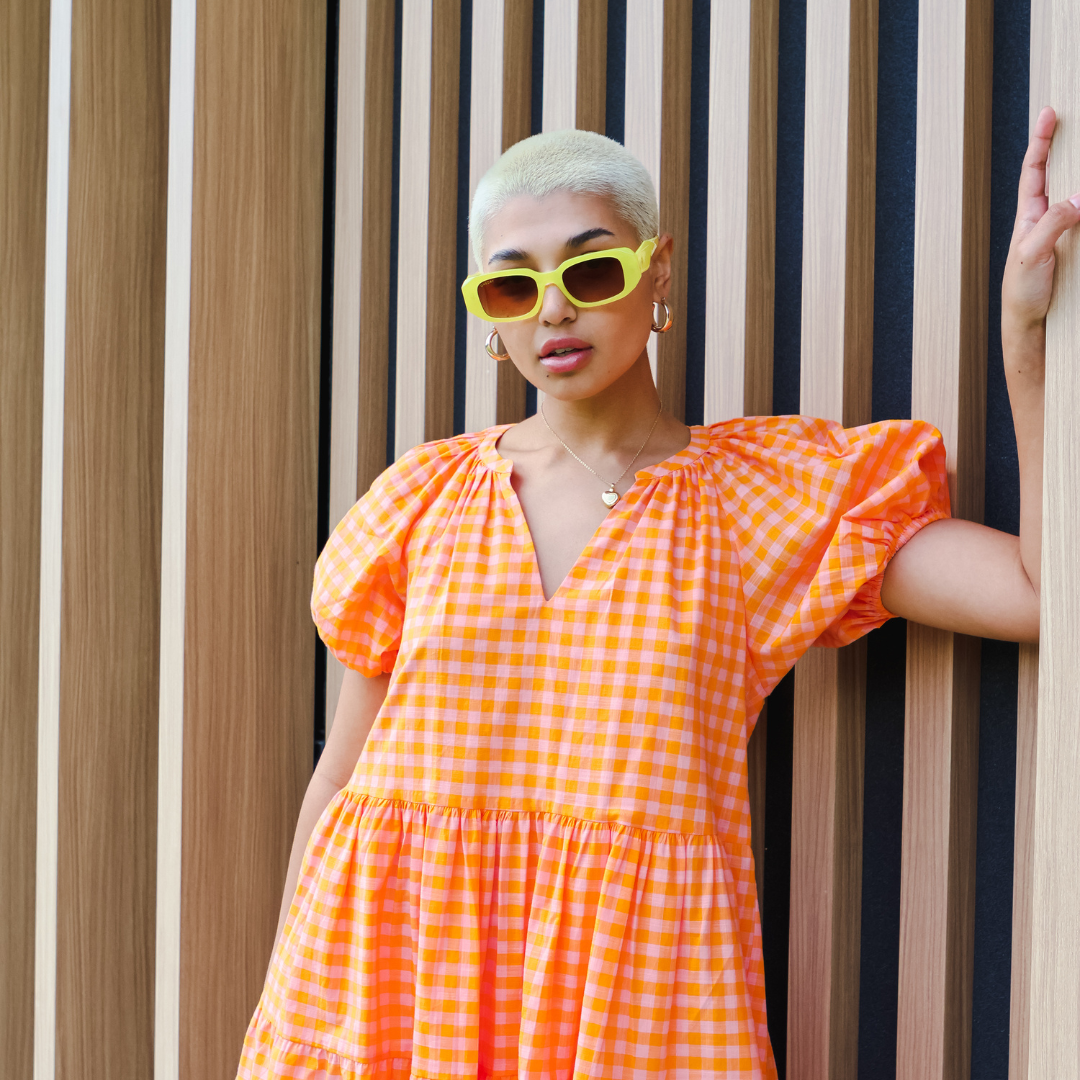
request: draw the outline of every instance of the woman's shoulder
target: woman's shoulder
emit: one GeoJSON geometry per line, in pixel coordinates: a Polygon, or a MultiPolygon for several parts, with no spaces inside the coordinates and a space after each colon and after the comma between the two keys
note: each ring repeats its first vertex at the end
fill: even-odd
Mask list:
{"type": "Polygon", "coordinates": [[[410,499],[433,487],[440,488],[471,471],[482,461],[484,448],[495,440],[503,428],[498,427],[426,442],[405,451],[373,482],[372,489],[385,497],[410,499]]]}

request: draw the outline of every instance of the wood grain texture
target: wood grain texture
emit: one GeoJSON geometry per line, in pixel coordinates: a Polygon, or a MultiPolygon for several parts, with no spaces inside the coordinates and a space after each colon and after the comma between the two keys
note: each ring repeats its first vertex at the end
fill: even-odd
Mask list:
{"type": "Polygon", "coordinates": [[[753,0],[749,3],[714,0],[710,25],[709,146],[705,334],[705,423],[712,423],[735,416],[769,414],[772,410],[772,357],[774,284],[778,14],[776,0],[753,0]]]}
{"type": "MultiPolygon", "coordinates": [[[[919,33],[912,392],[912,416],[935,423],[946,441],[954,515],[981,521],[983,504],[989,249],[989,168],[993,9],[989,0],[952,0],[923,5],[919,33]]],[[[970,1062],[975,835],[978,742],[979,646],[974,641],[909,623],[908,638],[897,1057],[897,1080],[967,1080],[970,1062]]]]}
{"type": "Polygon", "coordinates": [[[788,1075],[803,1078],[854,1078],[857,1073],[862,860],[862,821],[865,723],[866,651],[864,640],[842,649],[811,649],[796,668],[792,798],[791,889],[789,947],[788,1075]]]}
{"type": "Polygon", "coordinates": [[[13,1080],[31,1080],[33,1052],[35,817],[36,779],[39,569],[42,413],[42,361],[44,314],[45,188],[48,92],[48,10],[45,4],[7,4],[0,8],[0,326],[5,327],[0,339],[0,953],[0,1047],[4,1048],[4,1073],[13,1080]]]}
{"type": "MultiPolygon", "coordinates": [[[[469,199],[471,203],[480,179],[503,151],[504,47],[504,14],[512,20],[522,16],[517,13],[519,5],[528,4],[531,26],[531,0],[474,0],[471,50],[469,199]]],[[[468,317],[466,333],[466,383],[465,426],[467,431],[480,430],[493,424],[504,406],[500,405],[500,382],[506,381],[507,412],[512,412],[520,393],[523,412],[524,388],[516,389],[513,384],[513,373],[502,374],[501,367],[485,353],[484,342],[489,327],[474,317],[468,317]]],[[[479,269],[470,248],[469,273],[479,269]]],[[[516,112],[513,123],[519,125],[524,121],[516,112]]],[[[519,31],[511,34],[513,40],[518,41],[519,31]]]]}
{"type": "Polygon", "coordinates": [[[926,627],[909,624],[905,725],[897,1075],[911,1080],[935,1077],[964,1080],[969,1076],[970,1059],[976,805],[978,776],[979,640],[926,627]]]}
{"type": "MultiPolygon", "coordinates": [[[[1039,679],[1039,651],[1037,646],[1021,645],[1019,650],[1018,677],[1013,882],[1009,1060],[1009,1080],[1029,1080],[1029,1048],[1031,1017],[1032,907],[1034,883],[1034,820],[1039,679]]],[[[1050,103],[1051,5],[1045,0],[1036,0],[1030,7],[1029,72],[1029,133],[1043,105],[1050,103]]]]}
{"type": "MultiPolygon", "coordinates": [[[[501,152],[531,135],[532,44],[534,10],[532,0],[506,0],[502,57],[501,152]]],[[[515,423],[524,419],[526,414],[526,380],[511,362],[499,362],[497,368],[496,423],[515,423]]],[[[496,363],[484,352],[483,359],[489,366],[496,363]]]]}
{"type": "Polygon", "coordinates": [[[1009,1080],[1028,1080],[1031,1003],[1032,896],[1034,867],[1033,835],[1035,800],[1039,647],[1034,645],[1021,645],[1019,649],[1013,874],[1009,1068],[1009,1080]]]}
{"type": "MultiPolygon", "coordinates": [[[[625,56],[624,144],[645,167],[651,178],[659,200],[661,233],[670,230],[663,216],[664,206],[661,188],[661,120],[663,96],[663,70],[666,0],[639,0],[627,4],[626,17],[625,56]]],[[[657,340],[655,334],[650,338],[648,349],[653,376],[659,386],[657,370],[657,340]]],[[[677,320],[683,314],[675,310],[674,315],[677,320]]]]}
{"type": "Polygon", "coordinates": [[[547,131],[576,127],[578,70],[579,0],[545,0],[544,9],[543,92],[542,113],[542,130],[547,131]]]}
{"type": "Polygon", "coordinates": [[[432,127],[432,29],[433,7],[427,0],[403,0],[401,7],[402,64],[408,68],[408,76],[400,80],[397,260],[397,282],[394,451],[395,459],[424,441],[427,334],[430,151],[432,127]]]}
{"type": "MultiPolygon", "coordinates": [[[[352,0],[339,7],[335,201],[334,212],[334,280],[329,485],[329,528],[334,529],[362,492],[358,491],[357,461],[359,412],[361,255],[363,248],[363,209],[367,10],[367,0],[352,0]]],[[[326,652],[325,731],[331,731],[345,668],[338,660],[326,652]]]]}
{"type": "Polygon", "coordinates": [[[424,440],[447,438],[454,434],[454,343],[457,296],[457,241],[458,135],[461,17],[460,2],[454,1],[433,6],[432,38],[429,177],[425,405],[424,440]]]}
{"type": "Polygon", "coordinates": [[[366,23],[363,170],[363,242],[361,254],[359,352],[357,493],[361,495],[387,466],[389,311],[389,264],[391,244],[392,157],[393,143],[395,6],[393,0],[367,0],[366,23]]]}
{"type": "Polygon", "coordinates": [[[155,2],[135,7],[120,0],[85,0],[73,12],[64,463],[62,646],[60,692],[61,755],[60,760],[56,1077],[74,1080],[136,1080],[152,1072],[155,914],[156,782],[165,223],[168,120],[169,5],[155,2]]]}
{"type": "Polygon", "coordinates": [[[577,43],[576,104],[575,127],[605,134],[606,112],[607,56],[607,30],[608,0],[578,0],[577,43]]]}
{"type": "MultiPolygon", "coordinates": [[[[795,736],[792,807],[792,873],[789,951],[788,1074],[809,1080],[854,1076],[857,1068],[865,667],[865,645],[858,643],[836,653],[812,649],[795,668],[795,736]]],[[[877,8],[874,0],[812,0],[807,9],[801,412],[852,425],[869,421],[872,354],[874,189],[873,164],[875,159],[877,8]]]]}
{"type": "Polygon", "coordinates": [[[258,0],[203,0],[199,8],[193,225],[185,668],[181,1010],[181,1080],[231,1076],[266,974],[296,816],[312,768],[311,727],[315,639],[308,610],[316,537],[317,457],[325,34],[326,4],[265,3],[258,0]]]}
{"type": "Polygon", "coordinates": [[[692,5],[684,0],[664,0],[661,150],[659,205],[661,229],[673,235],[672,277],[667,300],[675,317],[670,330],[659,337],[657,345],[657,384],[663,404],[681,420],[685,412],[687,298],[687,278],[689,235],[690,104],[692,28],[692,5]]]}
{"type": "MultiPolygon", "coordinates": [[[[1055,290],[1046,325],[1046,411],[1043,501],[1042,600],[1035,791],[1029,1056],[1029,1077],[1074,1080],[1080,1076],[1080,919],[1076,902],[1080,886],[1080,785],[1076,782],[1080,769],[1080,681],[1075,660],[1080,652],[1080,591],[1077,584],[1076,542],[1080,531],[1080,452],[1075,433],[1080,387],[1076,363],[1076,344],[1080,337],[1080,239],[1075,228],[1058,243],[1055,290]]],[[[1049,21],[1049,97],[1060,118],[1048,166],[1048,187],[1051,203],[1068,197],[1076,191],[1080,174],[1080,68],[1075,61],[1080,35],[1080,11],[1072,0],[1043,0],[1040,18],[1049,21]]]]}

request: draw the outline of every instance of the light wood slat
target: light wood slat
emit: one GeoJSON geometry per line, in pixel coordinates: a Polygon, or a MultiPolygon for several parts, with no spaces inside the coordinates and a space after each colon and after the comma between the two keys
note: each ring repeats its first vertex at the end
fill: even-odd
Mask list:
{"type": "Polygon", "coordinates": [[[394,107],[394,58],[395,4],[378,0],[367,5],[364,73],[363,186],[363,216],[360,289],[357,492],[362,494],[387,466],[389,311],[389,268],[391,245],[392,160],[394,107]]]}
{"type": "Polygon", "coordinates": [[[579,0],[545,0],[544,13],[544,65],[542,129],[546,131],[575,127],[577,114],[579,0]]]}
{"type": "MultiPolygon", "coordinates": [[[[1019,649],[1018,677],[1013,880],[1009,1080],[1029,1080],[1029,1047],[1031,1012],[1030,984],[1032,955],[1032,896],[1034,884],[1034,843],[1035,757],[1037,736],[1039,651],[1037,646],[1021,645],[1019,649]]],[[[1037,0],[1030,7],[1029,74],[1029,133],[1042,107],[1050,102],[1050,4],[1037,0]]]]}
{"type": "MultiPolygon", "coordinates": [[[[942,431],[948,456],[954,516],[981,521],[983,506],[988,289],[990,108],[992,60],[992,4],[987,0],[951,0],[922,5],[920,13],[916,174],[912,416],[933,422],[942,431]]],[[[897,1080],[967,1079],[970,1064],[979,693],[979,642],[910,623],[908,633],[897,1055],[897,1080]]]]}
{"type": "Polygon", "coordinates": [[[60,652],[65,369],[72,24],[71,0],[56,0],[50,5],[45,247],[40,518],[41,526],[38,655],[37,731],[33,1075],[36,1080],[54,1080],[56,1064],[57,916],[60,742],[60,652]]]}
{"type": "MultiPolygon", "coordinates": [[[[796,665],[793,761],[791,904],[789,948],[788,1075],[803,1078],[854,1077],[857,1069],[862,842],[863,748],[865,728],[865,643],[839,650],[812,650],[796,665]]],[[[801,412],[853,425],[869,421],[872,352],[874,176],[876,121],[877,6],[872,0],[813,0],[807,7],[802,315],[801,412]]]]}
{"type": "Polygon", "coordinates": [[[451,437],[454,432],[454,346],[458,290],[457,255],[458,132],[461,24],[461,5],[459,0],[433,5],[430,127],[428,234],[426,360],[425,383],[425,440],[451,437]]]}
{"type": "MultiPolygon", "coordinates": [[[[1076,659],[1080,651],[1080,599],[1077,587],[1076,537],[1080,531],[1080,453],[1075,434],[1075,420],[1080,402],[1080,384],[1076,364],[1076,344],[1080,337],[1080,239],[1075,228],[1058,244],[1055,292],[1047,320],[1045,460],[1043,494],[1042,602],[1034,823],[1029,1076],[1073,1080],[1080,1076],[1080,925],[1077,915],[1077,896],[1080,892],[1080,785],[1076,782],[1080,769],[1080,687],[1076,659]]],[[[1080,108],[1080,66],[1075,62],[1080,39],[1080,11],[1072,0],[1040,0],[1040,20],[1049,20],[1049,100],[1061,117],[1048,166],[1049,199],[1054,203],[1070,196],[1080,187],[1080,141],[1076,127],[1080,108]]]]}
{"type": "Polygon", "coordinates": [[[296,817],[312,768],[311,725],[315,642],[308,607],[316,543],[317,458],[326,4],[266,4],[258,0],[203,0],[198,21],[193,217],[184,700],[180,1051],[180,1080],[231,1076],[266,973],[296,817]]]}
{"type": "MultiPolygon", "coordinates": [[[[628,0],[626,14],[624,129],[624,144],[645,166],[661,199],[661,113],[663,90],[664,30],[666,0],[664,5],[657,0],[628,0]]],[[[650,338],[648,349],[654,380],[657,379],[657,344],[654,334],[650,338]]],[[[661,216],[661,230],[667,232],[669,225],[661,216]]],[[[674,312],[677,319],[684,313],[674,312]]]]}
{"type": "Polygon", "coordinates": [[[424,441],[427,320],[427,292],[428,214],[430,170],[432,7],[428,0],[402,0],[402,62],[409,74],[401,80],[398,218],[398,288],[396,348],[395,458],[424,441]]]}
{"type": "MultiPolygon", "coordinates": [[[[358,491],[357,456],[359,426],[361,253],[363,248],[363,202],[367,0],[352,0],[339,7],[335,201],[334,212],[334,278],[329,480],[329,529],[334,529],[362,492],[358,491]]],[[[344,665],[326,651],[325,731],[330,732],[344,674],[344,665]]]]}
{"type": "Polygon", "coordinates": [[[160,513],[167,139],[168,3],[154,1],[135,9],[125,0],[85,0],[74,9],[73,30],[64,443],[63,594],[60,687],[60,759],[56,1075],[84,1080],[140,1080],[153,1070],[154,890],[158,672],[160,513]]]}
{"type": "Polygon", "coordinates": [[[775,227],[778,13],[776,0],[713,0],[710,24],[709,168],[707,228],[704,419],[707,424],[743,414],[756,415],[771,413],[775,227]]]}
{"type": "Polygon", "coordinates": [[[0,1045],[4,1050],[4,1072],[12,1080],[30,1080],[33,1056],[35,801],[40,521],[45,245],[45,203],[48,91],[48,8],[42,4],[9,4],[0,9],[0,326],[5,327],[0,339],[0,951],[0,1045]]]}
{"type": "Polygon", "coordinates": [[[158,734],[158,775],[154,1049],[154,1080],[179,1080],[180,1048],[181,924],[183,789],[184,657],[187,509],[187,476],[192,214],[195,105],[196,0],[174,0],[171,8],[169,114],[165,288],[165,315],[162,472],[158,734]]]}
{"type": "Polygon", "coordinates": [[[578,11],[575,127],[605,134],[606,116],[607,34],[608,0],[577,0],[578,11]]]}
{"type": "Polygon", "coordinates": [[[1014,824],[1013,889],[1009,1062],[1009,1080],[1028,1080],[1028,1051],[1031,1019],[1032,895],[1034,860],[1033,836],[1035,799],[1039,647],[1034,645],[1021,645],[1019,652],[1018,681],[1015,811],[1014,824]]]}
{"type": "MultiPolygon", "coordinates": [[[[503,151],[502,93],[503,89],[504,0],[474,0],[472,18],[472,54],[470,108],[470,167],[469,188],[470,206],[479,180],[503,151]]],[[[470,315],[467,326],[465,427],[469,431],[481,430],[495,423],[499,375],[497,365],[484,351],[484,342],[490,326],[470,315]]],[[[469,254],[469,273],[478,270],[471,248],[469,254]]]]}
{"type": "MultiPolygon", "coordinates": [[[[505,8],[502,77],[502,152],[531,134],[531,101],[533,18],[534,8],[532,0],[507,0],[505,8]]],[[[526,418],[526,381],[514,365],[508,361],[496,364],[497,392],[495,421],[499,423],[514,423],[526,418]]],[[[484,353],[483,358],[490,365],[494,362],[484,353]]]]}

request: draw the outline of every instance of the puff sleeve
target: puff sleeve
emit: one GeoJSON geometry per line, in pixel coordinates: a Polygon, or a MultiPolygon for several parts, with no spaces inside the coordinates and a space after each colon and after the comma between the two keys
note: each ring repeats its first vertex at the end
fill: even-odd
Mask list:
{"type": "Polygon", "coordinates": [[[729,445],[735,472],[745,475],[730,509],[739,547],[748,650],[763,684],[773,684],[810,645],[840,646],[859,638],[892,617],[881,603],[880,590],[885,567],[895,552],[921,528],[950,514],[944,447],[939,433],[931,425],[915,421],[891,421],[847,429],[833,422],[803,417],[770,417],[747,423],[729,445]]]}

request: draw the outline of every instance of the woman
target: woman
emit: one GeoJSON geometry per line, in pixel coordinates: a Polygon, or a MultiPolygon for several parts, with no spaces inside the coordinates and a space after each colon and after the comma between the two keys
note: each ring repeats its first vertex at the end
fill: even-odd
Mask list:
{"type": "Polygon", "coordinates": [[[1004,285],[1003,332],[1022,472],[1022,537],[949,518],[944,455],[939,435],[922,422],[898,421],[856,429],[802,417],[743,418],[691,429],[661,408],[645,350],[650,333],[667,329],[671,239],[658,230],[655,196],[644,168],[617,143],[582,131],[536,136],[510,149],[479,185],[469,223],[480,272],[463,285],[469,309],[494,323],[488,351],[513,363],[544,395],[530,420],[415,448],[382,475],[332,535],[317,567],[312,612],[327,645],[349,667],[332,731],[300,813],[275,954],[239,1069],[242,1077],[486,1078],[775,1077],[768,1037],[746,787],[745,745],[766,694],[811,644],[843,645],[895,615],[970,634],[1029,641],[1038,639],[1043,321],[1050,297],[1055,239],[1080,218],[1080,197],[1047,210],[1042,175],[1055,117],[1041,115],[1022,173],[1017,227],[1004,285]]]}

